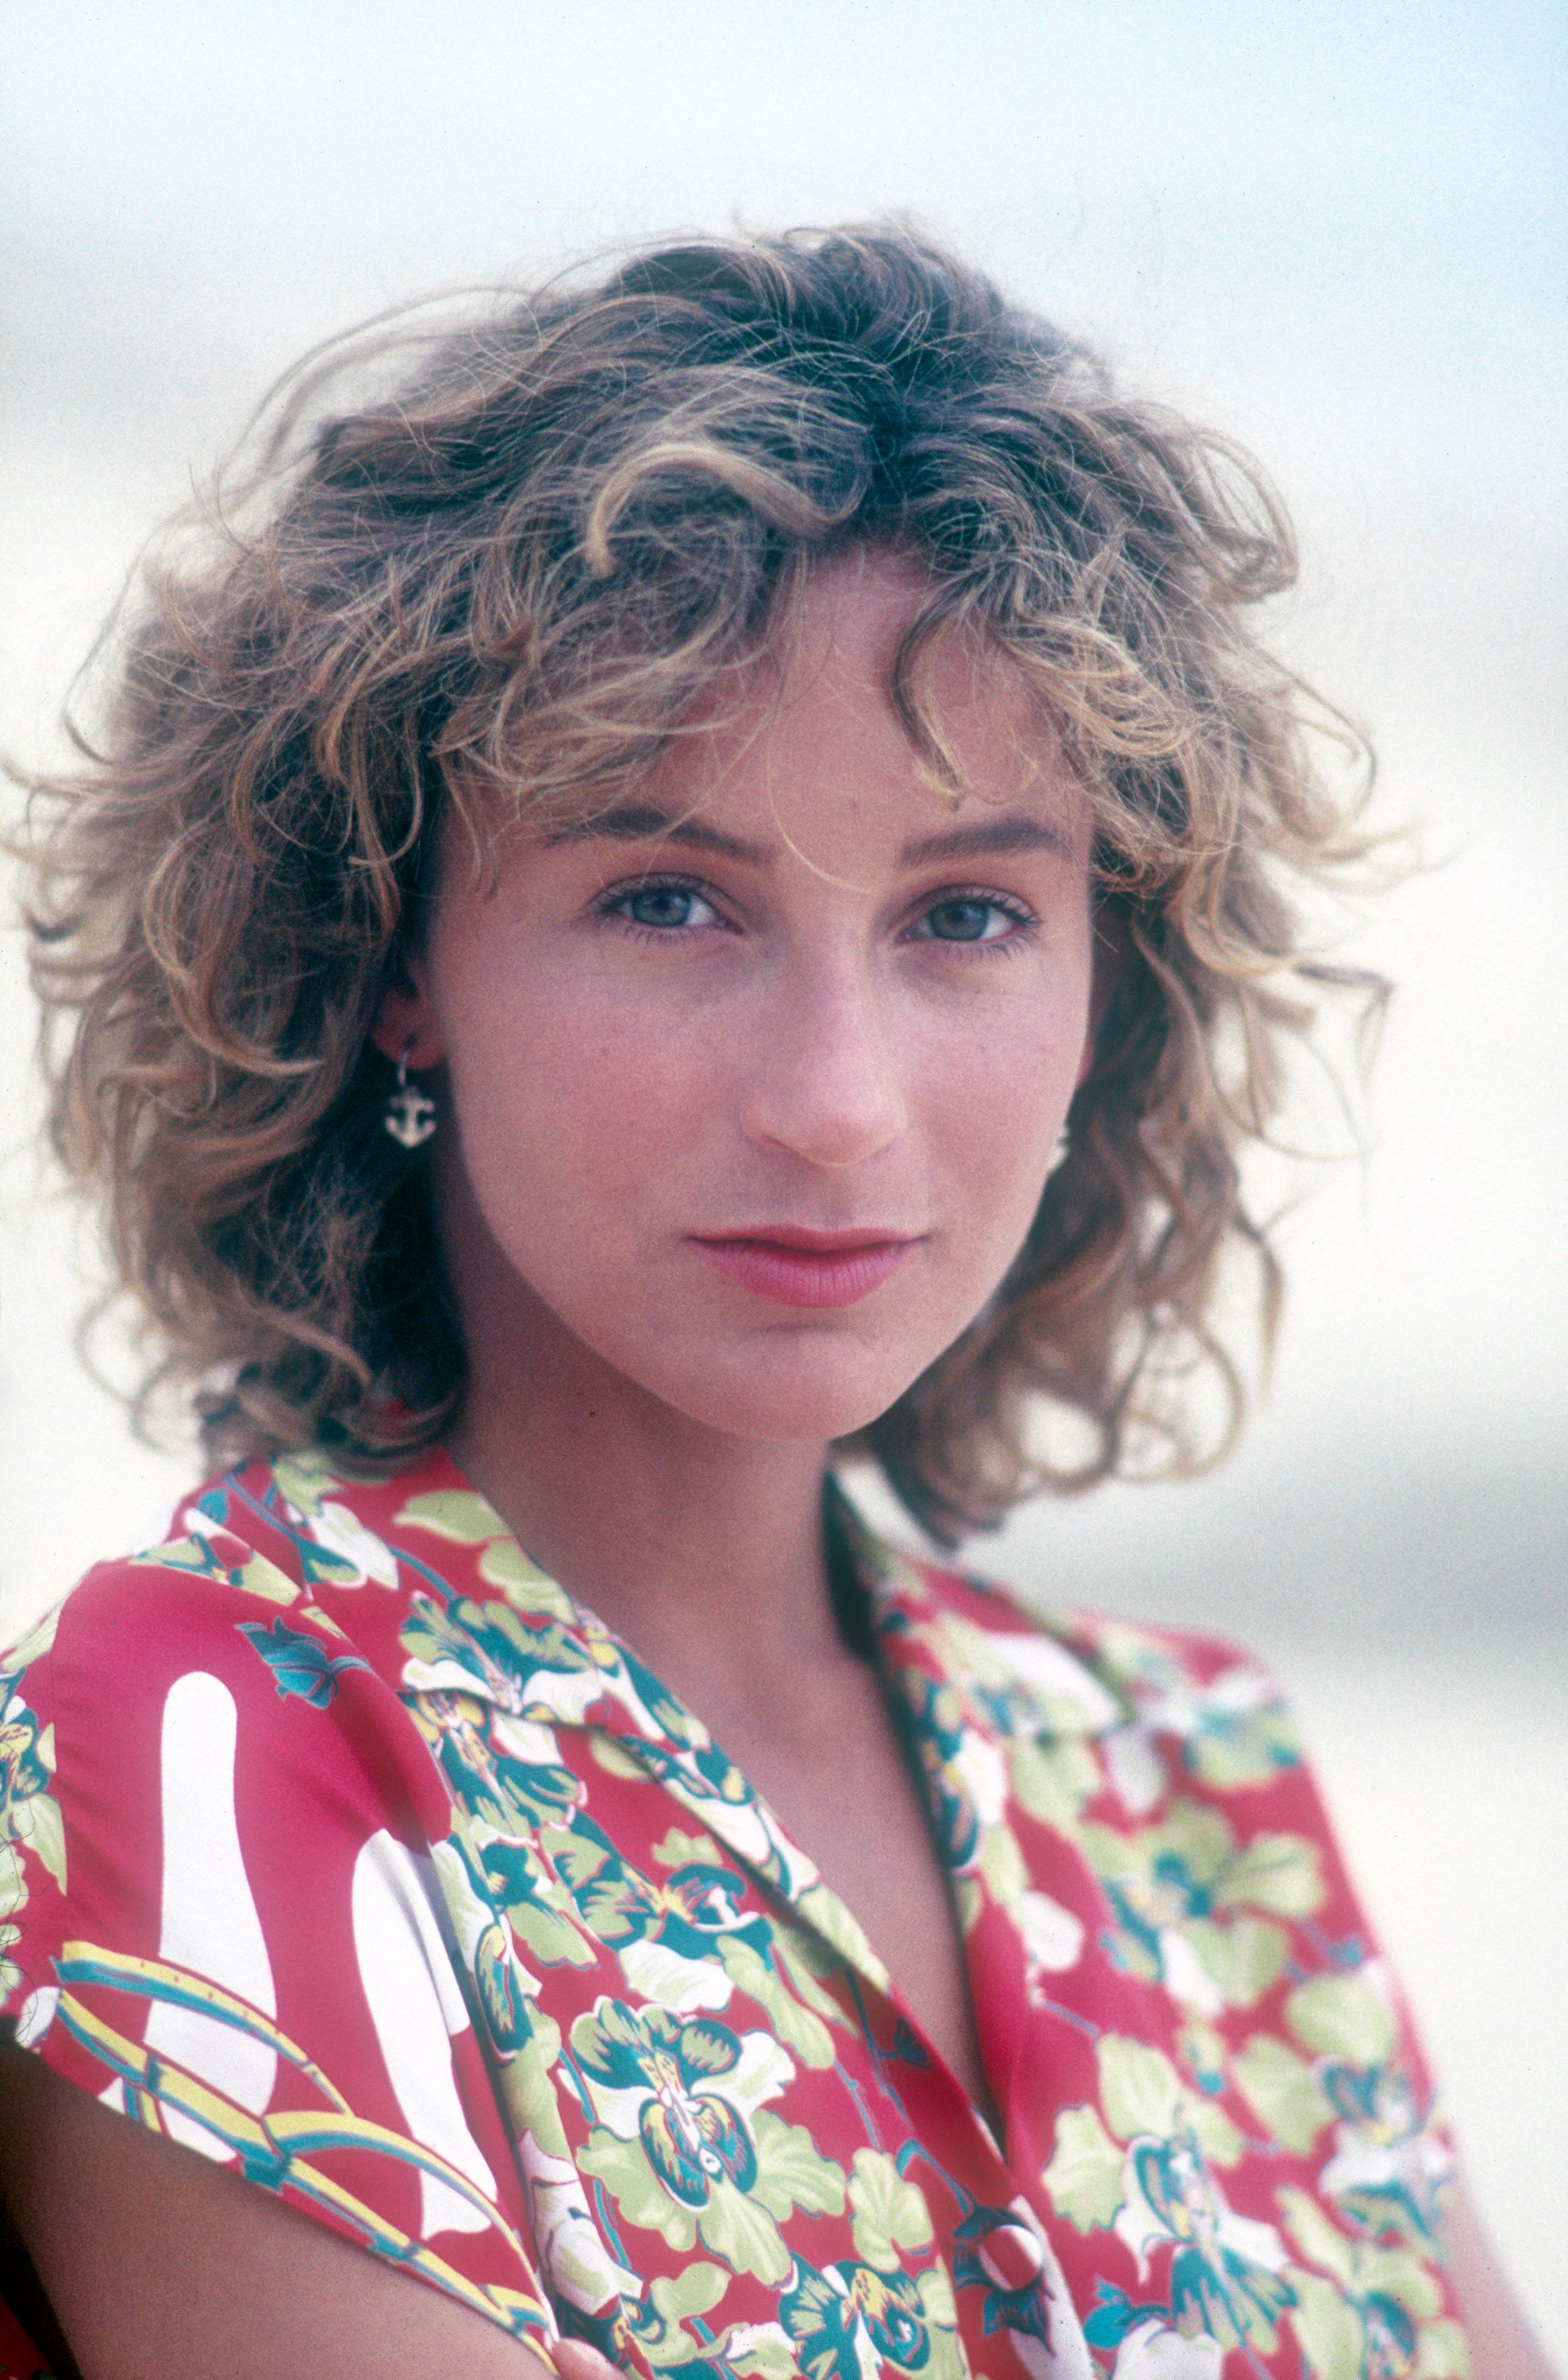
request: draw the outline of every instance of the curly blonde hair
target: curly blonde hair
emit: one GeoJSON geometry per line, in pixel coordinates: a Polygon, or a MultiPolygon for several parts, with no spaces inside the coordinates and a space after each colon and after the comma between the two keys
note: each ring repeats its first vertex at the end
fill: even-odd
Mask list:
{"type": "Polygon", "coordinates": [[[1226,443],[1117,389],[1098,359],[942,249],[899,225],[669,245],[532,297],[500,291],[454,322],[406,317],[306,365],[264,419],[243,472],[190,516],[112,631],[112,694],[74,771],[41,782],[32,917],[57,1155],[103,1201],[114,1277],[152,1327],[158,1382],[193,1391],[209,1451],[224,1459],[324,1440],[350,1462],[385,1463],[438,1438],[462,1397],[464,1352],[440,1262],[426,1172],[380,1129],[391,1075],[368,1030],[419,917],[435,838],[454,808],[481,844],[502,816],[594,805],[654,757],[699,700],[757,652],[793,590],[846,545],[873,540],[918,562],[928,592],[893,664],[891,698],[935,782],[955,783],[940,722],[920,698],[919,654],[944,629],[982,630],[1025,675],[1059,732],[1093,807],[1096,874],[1122,964],[1058,1169],[1007,1281],[985,1311],[860,1439],[912,1514],[941,1539],[996,1522],[1023,1493],[1130,1471],[1196,1469],[1234,1434],[1245,1389],[1213,1319],[1227,1250],[1250,1248],[1267,1340],[1280,1278],[1267,1232],[1245,1208],[1237,1159],[1279,1111],[1289,1045],[1310,1035],[1325,987],[1349,979],[1306,950],[1301,897],[1360,854],[1356,792],[1336,796],[1317,756],[1338,725],[1258,640],[1253,614],[1295,574],[1290,528],[1258,468],[1226,443]],[[1075,1453],[1035,1426],[1042,1402],[1078,1417],[1075,1453]]]}

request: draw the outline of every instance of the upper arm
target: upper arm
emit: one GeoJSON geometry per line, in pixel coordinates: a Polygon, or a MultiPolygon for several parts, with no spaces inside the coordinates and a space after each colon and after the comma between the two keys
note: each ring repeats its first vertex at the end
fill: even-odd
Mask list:
{"type": "Polygon", "coordinates": [[[460,2372],[466,2380],[553,2380],[546,2363],[500,2326],[199,2155],[113,2112],[21,2050],[0,2049],[0,2188],[86,2380],[207,2380],[217,2370],[232,2380],[378,2380],[460,2372]]]}
{"type": "MultiPolygon", "coordinates": [[[[183,1570],[108,1565],[68,1600],[54,1645],[33,1641],[0,1679],[7,1760],[0,1778],[0,1867],[8,1920],[0,1936],[0,2007],[31,2053],[8,2070],[43,2127],[27,2126],[16,2216],[52,2289],[114,2252],[145,2270],[128,2298],[121,2275],[94,2283],[79,2321],[114,2301],[135,2304],[168,2265],[159,2239],[191,2223],[193,2240],[269,2243],[273,2278],[305,2273],[328,2255],[361,2298],[381,2258],[395,2322],[446,2295],[474,2310],[473,2332],[548,2337],[554,2326],[538,2275],[529,2204],[485,2056],[440,1917],[440,1886],[430,1847],[444,1840],[452,1812],[441,1777],[395,1692],[303,1608],[283,1621],[257,1593],[183,1570]],[[118,2195],[90,2221],[77,2213],[116,2178],[118,2195]]],[[[225,2244],[210,2257],[230,2303],[234,2271],[225,2244]]],[[[116,2347],[101,2370],[140,2369],[116,2347]]],[[[200,2301],[196,2268],[179,2295],[200,2301]]]]}

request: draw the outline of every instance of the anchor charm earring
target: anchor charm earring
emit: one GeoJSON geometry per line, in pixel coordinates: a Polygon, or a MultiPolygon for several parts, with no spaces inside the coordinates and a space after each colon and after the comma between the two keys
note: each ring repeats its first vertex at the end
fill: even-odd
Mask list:
{"type": "Polygon", "coordinates": [[[395,1088],[390,1096],[383,1117],[384,1128],[406,1149],[411,1150],[428,1140],[437,1129],[435,1102],[409,1082],[407,1075],[407,1053],[412,1045],[411,1038],[397,1060],[395,1088]]]}

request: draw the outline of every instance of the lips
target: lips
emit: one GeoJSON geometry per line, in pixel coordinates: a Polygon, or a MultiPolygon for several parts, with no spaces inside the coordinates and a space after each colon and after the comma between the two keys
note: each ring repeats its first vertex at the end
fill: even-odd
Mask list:
{"type": "Polygon", "coordinates": [[[806,1308],[843,1307],[861,1301],[887,1281],[922,1243],[920,1238],[868,1232],[818,1232],[781,1226],[762,1232],[692,1236],[690,1245],[718,1270],[739,1286],[772,1303],[806,1308]]]}

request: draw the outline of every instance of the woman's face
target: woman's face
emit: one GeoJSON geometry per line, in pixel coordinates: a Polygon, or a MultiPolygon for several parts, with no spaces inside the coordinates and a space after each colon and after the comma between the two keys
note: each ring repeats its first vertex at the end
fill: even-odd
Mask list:
{"type": "Polygon", "coordinates": [[[447,1071],[437,1179],[458,1300],[472,1331],[533,1363],[541,1331],[564,1330],[636,1389],[718,1430],[767,1439],[833,1439],[877,1417],[969,1323],[1002,1281],[1030,1223],[1086,1050],[1092,966],[1088,832],[1083,797],[1015,673],[955,640],[936,650],[926,679],[969,789],[955,808],[931,790],[887,699],[888,662],[921,592],[909,567],[864,552],[830,567],[808,591],[742,704],[704,734],[680,739],[610,813],[561,834],[519,828],[504,841],[494,891],[478,891],[456,851],[408,992],[390,994],[376,1032],[383,1049],[447,1071]]]}

